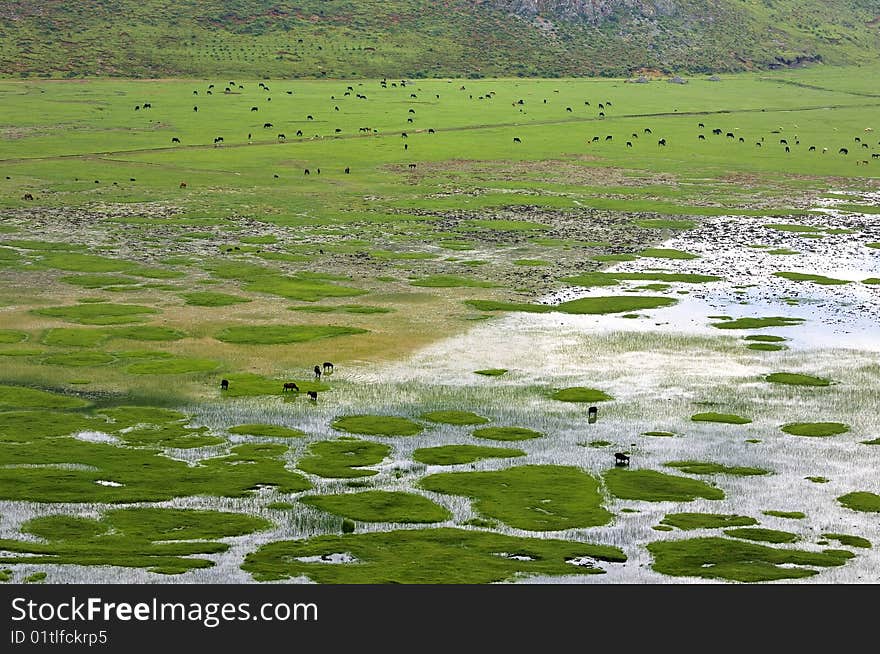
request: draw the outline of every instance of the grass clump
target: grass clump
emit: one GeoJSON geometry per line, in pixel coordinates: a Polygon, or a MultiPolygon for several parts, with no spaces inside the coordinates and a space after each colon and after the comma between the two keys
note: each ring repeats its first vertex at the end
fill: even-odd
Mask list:
{"type": "Polygon", "coordinates": [[[518,449],[467,445],[446,445],[436,447],[416,449],[413,454],[413,460],[429,465],[454,465],[465,464],[488,458],[505,458],[526,456],[524,451],[518,449]]]}
{"type": "Polygon", "coordinates": [[[241,303],[246,303],[252,301],[244,297],[224,293],[203,291],[205,292],[193,292],[181,294],[187,305],[206,307],[219,307],[228,306],[241,303]]]}
{"type": "Polygon", "coordinates": [[[484,288],[490,288],[497,287],[498,284],[481,280],[452,275],[433,275],[412,281],[411,285],[420,287],[443,288],[463,287],[484,288]]]}
{"type": "Polygon", "coordinates": [[[27,340],[28,336],[27,332],[11,329],[0,329],[0,344],[15,344],[27,340]]]}
{"type": "Polygon", "coordinates": [[[391,448],[384,444],[352,439],[341,439],[333,441],[319,441],[309,445],[306,456],[300,459],[297,466],[300,470],[326,478],[351,478],[366,477],[376,475],[378,471],[365,469],[362,467],[380,463],[390,454],[391,448]]]}
{"type": "Polygon", "coordinates": [[[774,327],[795,326],[804,322],[804,319],[796,318],[774,316],[772,317],[755,317],[741,318],[729,320],[719,323],[713,323],[712,326],[721,329],[761,329],[769,327],[774,327]]]}
{"type": "Polygon", "coordinates": [[[700,258],[699,255],[676,249],[658,248],[648,248],[638,252],[638,255],[642,257],[689,260],[700,258]]]}
{"type": "Polygon", "coordinates": [[[724,498],[723,491],[698,480],[666,474],[650,470],[628,470],[616,468],[604,473],[604,480],[611,494],[622,499],[653,501],[691,501],[699,497],[711,500],[719,500],[724,498]]]}
{"type": "Polygon", "coordinates": [[[821,535],[828,540],[835,540],[846,546],[869,549],[873,546],[869,540],[862,537],[851,535],[835,533],[825,533],[821,535]]]}
{"type": "Polygon", "coordinates": [[[91,404],[87,401],[79,398],[21,386],[0,385],[0,410],[9,409],[76,409],[86,407],[91,404]]]}
{"type": "Polygon", "coordinates": [[[766,510],[762,513],[768,516],[781,518],[786,519],[803,519],[807,516],[805,513],[797,511],[788,511],[770,510],[766,510]]]}
{"type": "Polygon", "coordinates": [[[385,583],[408,584],[468,584],[502,582],[528,575],[552,576],[603,573],[595,561],[622,562],[627,559],[622,551],[615,547],[558,540],[509,536],[487,531],[441,528],[437,529],[414,529],[356,534],[318,536],[306,540],[280,541],[267,544],[247,556],[242,567],[258,581],[275,581],[305,576],[317,583],[336,584],[368,584],[385,583]],[[346,552],[355,560],[351,563],[329,565],[319,562],[322,556],[346,552]]]}
{"type": "Polygon", "coordinates": [[[452,411],[439,411],[427,412],[420,415],[420,418],[431,422],[454,425],[475,425],[489,423],[489,419],[471,412],[465,411],[452,411]]]}
{"type": "Polygon", "coordinates": [[[651,296],[602,296],[600,297],[588,297],[552,305],[521,303],[486,300],[467,300],[467,304],[481,311],[506,311],[540,313],[558,312],[578,315],[623,313],[671,306],[676,303],[676,299],[651,296]]]}
{"type": "Polygon", "coordinates": [[[505,375],[509,371],[506,369],[494,368],[496,369],[485,369],[474,371],[474,373],[479,375],[492,377],[505,375]]]}
{"type": "Polygon", "coordinates": [[[134,374],[152,375],[161,374],[182,374],[208,372],[215,370],[220,364],[215,360],[187,357],[169,357],[150,361],[142,361],[129,365],[126,369],[127,373],[134,374]]]}
{"type": "Polygon", "coordinates": [[[724,414],[713,412],[697,413],[691,417],[691,421],[702,422],[707,422],[733,424],[739,424],[737,425],[752,423],[751,419],[732,414],[724,414]]]}
{"type": "Polygon", "coordinates": [[[474,508],[484,516],[496,519],[516,528],[539,531],[543,531],[603,525],[610,522],[612,515],[601,506],[602,498],[597,480],[579,468],[549,465],[528,465],[490,472],[473,472],[441,473],[426,477],[418,484],[424,489],[436,492],[466,496],[474,499],[474,508]]]}
{"type": "Polygon", "coordinates": [[[70,322],[92,325],[109,325],[129,323],[145,320],[149,315],[158,313],[158,309],[137,305],[102,303],[82,304],[69,306],[53,307],[30,310],[34,314],[47,317],[58,318],[70,322]]]}
{"type": "Polygon", "coordinates": [[[798,436],[817,437],[827,437],[842,434],[848,432],[851,428],[847,425],[842,423],[826,422],[820,423],[789,423],[779,428],[785,433],[798,436]]]}
{"type": "Polygon", "coordinates": [[[846,494],[837,498],[842,505],[850,509],[862,512],[880,513],[880,495],[864,491],[859,491],[846,494]]]}
{"type": "Polygon", "coordinates": [[[832,278],[816,274],[810,274],[794,272],[773,272],[774,276],[794,281],[803,281],[810,282],[821,285],[843,285],[851,283],[851,281],[832,278]]]}
{"type": "Polygon", "coordinates": [[[698,513],[700,512],[686,513],[667,514],[661,521],[662,524],[678,528],[682,530],[713,529],[750,526],[758,523],[756,519],[746,516],[730,514],[698,513]]]}
{"type": "Polygon", "coordinates": [[[792,549],[781,549],[718,537],[709,537],[650,543],[647,547],[654,557],[653,570],[668,575],[720,579],[744,582],[755,582],[802,578],[816,575],[818,571],[807,566],[831,567],[845,564],[854,555],[838,550],[830,550],[822,552],[811,552],[792,549]]]}
{"type": "Polygon", "coordinates": [[[806,386],[813,386],[824,387],[832,385],[832,381],[824,378],[809,375],[793,373],[780,372],[768,375],[764,378],[767,382],[791,385],[806,386]]]}
{"type": "Polygon", "coordinates": [[[223,329],[215,335],[216,339],[228,343],[243,344],[268,345],[298,343],[334,337],[367,333],[368,330],[358,328],[337,326],[303,325],[253,325],[251,326],[231,326],[223,329]]]}
{"type": "Polygon", "coordinates": [[[97,351],[84,351],[80,352],[66,353],[50,355],[42,360],[44,364],[74,367],[82,367],[106,365],[113,362],[116,359],[108,353],[97,351]]]}
{"type": "Polygon", "coordinates": [[[560,401],[568,402],[587,403],[610,401],[615,399],[603,391],[595,389],[583,387],[570,387],[555,391],[550,398],[560,401]]]}
{"type": "Polygon", "coordinates": [[[429,523],[445,521],[453,517],[449,511],[429,499],[412,493],[373,490],[363,492],[334,495],[306,496],[300,499],[302,503],[342,517],[365,522],[420,523],[429,523]]]}
{"type": "Polygon", "coordinates": [[[306,435],[303,431],[278,425],[262,424],[244,424],[231,427],[228,429],[229,433],[239,435],[245,435],[269,437],[282,438],[287,438],[302,437],[306,435]]]}
{"type": "Polygon", "coordinates": [[[674,461],[664,464],[668,467],[672,467],[680,470],[686,473],[699,475],[720,474],[724,474],[738,476],[757,476],[769,474],[769,470],[754,467],[736,466],[726,466],[718,463],[710,462],[686,461],[674,461]]]}
{"type": "Polygon", "coordinates": [[[677,435],[673,432],[663,431],[648,431],[642,433],[643,436],[660,437],[674,437],[677,435]]]}
{"type": "Polygon", "coordinates": [[[473,431],[472,435],[477,438],[504,441],[516,441],[532,439],[542,437],[543,433],[523,427],[503,426],[499,427],[492,427],[480,428],[473,431]]]}
{"type": "Polygon", "coordinates": [[[413,436],[422,432],[423,426],[411,420],[397,416],[351,415],[336,418],[331,424],[332,428],[337,430],[355,434],[381,436],[413,436]]]}

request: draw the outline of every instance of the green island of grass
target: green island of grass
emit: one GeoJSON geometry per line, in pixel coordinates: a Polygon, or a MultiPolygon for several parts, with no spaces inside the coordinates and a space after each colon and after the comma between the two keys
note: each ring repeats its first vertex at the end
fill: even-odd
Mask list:
{"type": "Polygon", "coordinates": [[[779,427],[782,431],[788,434],[800,436],[815,437],[827,437],[847,433],[851,428],[847,425],[842,423],[826,422],[820,423],[790,423],[779,427]]]}
{"type": "Polygon", "coordinates": [[[543,433],[523,427],[504,426],[498,427],[490,427],[480,428],[473,431],[472,435],[476,438],[504,441],[516,441],[533,439],[542,437],[543,433]]]}
{"type": "Polygon", "coordinates": [[[305,496],[300,499],[302,503],[332,514],[359,521],[368,522],[412,523],[429,523],[445,521],[452,517],[449,511],[427,498],[412,493],[371,490],[363,492],[329,495],[305,496]]]}
{"type": "Polygon", "coordinates": [[[662,524],[678,528],[682,530],[713,529],[748,526],[758,524],[757,520],[751,517],[732,514],[722,514],[691,512],[667,514],[661,521],[662,524]]]}
{"type": "Polygon", "coordinates": [[[413,460],[429,465],[452,465],[465,464],[488,458],[504,458],[525,456],[525,452],[518,449],[468,445],[445,445],[434,447],[416,449],[413,454],[413,460]]]}
{"type": "Polygon", "coordinates": [[[489,419],[468,411],[461,411],[451,410],[449,411],[434,411],[421,414],[420,418],[430,422],[453,425],[475,425],[488,423],[489,419]]]}
{"type": "Polygon", "coordinates": [[[331,441],[320,441],[309,444],[306,455],[299,460],[297,466],[300,470],[326,478],[358,478],[376,475],[377,471],[363,468],[380,463],[391,453],[391,448],[384,444],[348,438],[331,441]]]}
{"type": "Polygon", "coordinates": [[[684,477],[666,474],[651,470],[627,470],[615,467],[604,474],[604,479],[609,492],[620,499],[655,501],[691,501],[699,497],[711,500],[719,500],[724,498],[724,492],[704,482],[684,477]]]}

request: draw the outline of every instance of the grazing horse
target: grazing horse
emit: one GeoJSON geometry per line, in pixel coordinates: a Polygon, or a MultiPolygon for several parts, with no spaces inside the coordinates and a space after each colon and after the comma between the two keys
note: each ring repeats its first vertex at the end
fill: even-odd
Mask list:
{"type": "Polygon", "coordinates": [[[322,373],[321,370],[320,366],[316,365],[315,364],[314,369],[315,379],[320,379],[322,373]]]}
{"type": "Polygon", "coordinates": [[[222,379],[221,382],[221,390],[226,391],[224,390],[228,390],[229,385],[229,381],[226,379],[222,379]]]}
{"type": "Polygon", "coordinates": [[[629,466],[630,461],[630,457],[625,454],[621,453],[615,453],[615,466],[629,466]]]}
{"type": "Polygon", "coordinates": [[[282,392],[291,391],[299,392],[300,390],[297,384],[293,382],[288,382],[283,384],[282,392]]]}
{"type": "Polygon", "coordinates": [[[324,362],[323,365],[323,369],[324,373],[332,373],[334,369],[334,364],[330,362],[324,362]]]}
{"type": "Polygon", "coordinates": [[[307,394],[310,400],[312,401],[316,401],[317,399],[317,392],[315,391],[308,391],[307,394]]]}

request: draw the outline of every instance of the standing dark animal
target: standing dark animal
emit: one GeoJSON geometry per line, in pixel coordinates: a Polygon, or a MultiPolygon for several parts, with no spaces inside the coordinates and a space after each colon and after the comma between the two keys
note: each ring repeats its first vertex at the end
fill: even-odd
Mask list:
{"type": "Polygon", "coordinates": [[[258,107],[256,106],[252,106],[250,110],[251,112],[255,112],[258,111],[258,107]]]}
{"type": "Polygon", "coordinates": [[[344,173],[346,174],[350,174],[350,169],[351,168],[347,167],[344,169],[344,173]]]}
{"type": "Polygon", "coordinates": [[[652,134],[652,130],[649,128],[645,128],[644,131],[644,133],[648,134],[652,134]]]}
{"type": "Polygon", "coordinates": [[[323,365],[323,371],[326,373],[332,373],[334,369],[334,364],[330,362],[324,362],[323,365]]]}
{"type": "Polygon", "coordinates": [[[514,137],[513,140],[514,143],[520,143],[522,142],[520,138],[518,137],[514,137]]]}
{"type": "Polygon", "coordinates": [[[222,391],[228,390],[229,385],[229,381],[226,379],[222,379],[221,382],[220,386],[222,391]]]}
{"type": "Polygon", "coordinates": [[[626,147],[631,148],[633,147],[632,142],[628,141],[626,143],[626,147]]]}
{"type": "Polygon", "coordinates": [[[814,146],[810,146],[808,149],[809,152],[812,152],[816,150],[816,147],[814,146]]]}
{"type": "Polygon", "coordinates": [[[665,147],[667,144],[665,138],[658,140],[658,146],[663,147],[665,147]]]}
{"type": "Polygon", "coordinates": [[[571,107],[567,107],[566,110],[567,112],[571,113],[573,111],[571,107]]]}
{"type": "Polygon", "coordinates": [[[848,155],[848,149],[844,148],[842,148],[839,150],[839,154],[844,155],[848,155]]]}
{"type": "Polygon", "coordinates": [[[315,377],[316,379],[320,379],[322,372],[320,366],[316,365],[315,365],[313,370],[314,370],[315,377]]]}
{"type": "Polygon", "coordinates": [[[788,146],[785,147],[785,152],[789,153],[790,151],[790,147],[788,146]]]}
{"type": "Polygon", "coordinates": [[[435,132],[436,131],[432,128],[429,128],[428,131],[429,134],[434,134],[435,132]]]}
{"type": "Polygon", "coordinates": [[[307,120],[314,120],[313,116],[311,115],[307,115],[307,120]]]}
{"type": "Polygon", "coordinates": [[[700,134],[698,137],[699,140],[705,140],[705,135],[700,134]]]}
{"type": "Polygon", "coordinates": [[[143,109],[147,109],[151,108],[151,104],[149,103],[145,103],[142,105],[143,109]]]}
{"type": "Polygon", "coordinates": [[[317,392],[315,391],[308,391],[307,394],[310,400],[312,401],[316,401],[317,399],[317,392]]]}
{"type": "Polygon", "coordinates": [[[304,175],[310,175],[310,171],[307,167],[305,170],[304,168],[304,175]]]}
{"type": "Polygon", "coordinates": [[[286,140],[286,135],[282,133],[279,133],[277,137],[279,141],[280,140],[286,140]]]}
{"type": "Polygon", "coordinates": [[[417,167],[415,163],[412,163],[408,164],[409,169],[414,169],[417,167]]]}
{"type": "Polygon", "coordinates": [[[180,139],[177,137],[172,137],[171,142],[174,143],[181,143],[180,139]]]}
{"type": "Polygon", "coordinates": [[[630,461],[630,457],[625,454],[621,453],[615,453],[615,466],[629,466],[630,461]]]}
{"type": "Polygon", "coordinates": [[[181,182],[179,186],[179,188],[183,189],[187,188],[187,183],[185,182],[181,182]]]}
{"type": "Polygon", "coordinates": [[[611,135],[609,135],[605,137],[605,142],[613,140],[613,136],[611,135]]]}
{"type": "Polygon", "coordinates": [[[726,138],[730,138],[731,139],[735,138],[735,136],[732,132],[728,132],[727,134],[726,132],[726,138]]]}
{"type": "Polygon", "coordinates": [[[288,382],[283,384],[282,392],[291,391],[299,392],[300,390],[297,384],[293,382],[288,382]]]}
{"type": "Polygon", "coordinates": [[[194,112],[198,112],[198,106],[194,106],[193,109],[194,112]]]}
{"type": "Polygon", "coordinates": [[[701,128],[705,128],[704,122],[703,124],[702,122],[698,124],[698,127],[701,128]]]}
{"type": "Polygon", "coordinates": [[[263,127],[266,128],[272,128],[273,126],[273,124],[269,122],[265,123],[264,123],[263,127]]]}
{"type": "Polygon", "coordinates": [[[598,412],[598,408],[594,406],[590,406],[588,410],[588,422],[592,424],[596,422],[598,412]]]}
{"type": "Polygon", "coordinates": [[[25,193],[22,197],[23,200],[29,201],[33,201],[34,199],[33,195],[30,193],[25,193]]]}
{"type": "Polygon", "coordinates": [[[300,137],[303,136],[303,132],[301,130],[297,130],[296,135],[300,137]]]}

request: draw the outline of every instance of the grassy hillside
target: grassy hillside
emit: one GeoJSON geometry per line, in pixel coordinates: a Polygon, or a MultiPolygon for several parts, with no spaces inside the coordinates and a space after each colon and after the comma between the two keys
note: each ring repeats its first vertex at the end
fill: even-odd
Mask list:
{"type": "Polygon", "coordinates": [[[356,0],[306,0],[295,3],[266,0],[95,0],[87,4],[56,0],[21,0],[0,3],[0,75],[75,77],[90,75],[135,76],[232,76],[339,77],[546,76],[629,75],[641,70],[715,72],[794,65],[804,62],[857,63],[874,58],[880,50],[880,3],[876,0],[678,0],[667,2],[512,2],[508,0],[356,0]]]}

